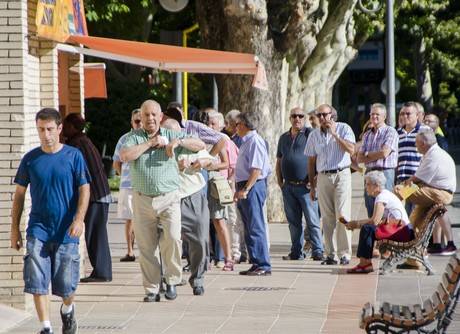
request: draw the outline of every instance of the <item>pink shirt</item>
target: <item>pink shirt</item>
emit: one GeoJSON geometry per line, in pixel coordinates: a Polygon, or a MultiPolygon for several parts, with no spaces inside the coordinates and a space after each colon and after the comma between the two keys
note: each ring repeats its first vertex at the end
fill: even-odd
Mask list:
{"type": "Polygon", "coordinates": [[[239,151],[238,148],[232,140],[226,140],[226,150],[229,163],[229,168],[227,169],[221,170],[219,171],[221,175],[228,179],[233,180],[234,180],[234,172],[239,151]]]}

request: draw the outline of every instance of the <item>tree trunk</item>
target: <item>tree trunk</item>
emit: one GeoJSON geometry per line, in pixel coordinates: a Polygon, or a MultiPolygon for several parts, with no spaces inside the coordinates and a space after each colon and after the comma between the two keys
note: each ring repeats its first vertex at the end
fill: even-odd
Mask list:
{"type": "Polygon", "coordinates": [[[430,111],[433,107],[433,97],[432,92],[431,77],[430,73],[429,64],[426,58],[426,51],[424,38],[420,36],[420,38],[416,40],[414,47],[414,55],[415,73],[417,84],[417,98],[421,103],[424,107],[426,112],[430,111]]]}
{"type": "Polygon", "coordinates": [[[288,111],[295,106],[303,107],[307,112],[321,103],[331,103],[332,87],[347,64],[356,54],[356,50],[353,46],[354,34],[353,10],[357,1],[323,0],[310,1],[290,0],[221,0],[196,0],[196,7],[203,47],[215,49],[249,53],[255,53],[264,64],[267,74],[269,91],[262,91],[251,87],[252,77],[237,75],[224,75],[216,76],[219,92],[219,110],[225,113],[232,109],[254,112],[259,115],[258,131],[269,143],[273,173],[270,178],[268,194],[268,216],[270,221],[284,221],[284,211],[279,189],[275,182],[274,165],[278,139],[289,127],[288,111]]]}

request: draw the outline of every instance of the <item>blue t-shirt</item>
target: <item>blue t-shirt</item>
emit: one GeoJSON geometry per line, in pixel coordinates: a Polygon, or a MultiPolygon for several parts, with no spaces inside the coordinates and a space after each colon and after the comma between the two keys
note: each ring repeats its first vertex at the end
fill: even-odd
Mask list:
{"type": "Polygon", "coordinates": [[[67,232],[75,216],[79,195],[79,187],[90,182],[90,176],[83,157],[78,149],[65,145],[57,153],[46,153],[39,147],[27,153],[21,161],[14,182],[19,185],[26,187],[30,184],[30,190],[32,205],[27,230],[27,236],[34,237],[44,242],[50,241],[61,243],[78,243],[80,238],[71,238],[67,232]]]}

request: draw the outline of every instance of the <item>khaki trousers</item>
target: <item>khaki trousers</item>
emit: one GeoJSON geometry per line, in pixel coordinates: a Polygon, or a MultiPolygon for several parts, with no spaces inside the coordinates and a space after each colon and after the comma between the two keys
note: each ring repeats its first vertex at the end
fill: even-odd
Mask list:
{"type": "Polygon", "coordinates": [[[432,205],[437,204],[442,204],[446,205],[451,203],[453,198],[452,194],[446,191],[430,187],[426,185],[420,185],[419,189],[410,196],[407,200],[416,205],[410,216],[410,220],[415,229],[417,230],[423,221],[427,212],[432,205]]]}
{"type": "Polygon", "coordinates": [[[322,219],[323,233],[325,245],[325,255],[332,257],[336,255],[344,256],[350,259],[351,255],[351,231],[346,230],[343,224],[337,222],[339,217],[342,216],[349,221],[351,217],[351,201],[352,197],[351,180],[351,170],[348,168],[336,173],[330,174],[318,173],[317,183],[318,199],[322,219]]]}
{"type": "Polygon", "coordinates": [[[180,284],[182,277],[181,256],[182,251],[181,230],[181,219],[180,200],[177,191],[170,192],[156,197],[150,197],[134,191],[133,196],[134,232],[136,236],[136,240],[140,253],[139,261],[143,278],[143,285],[146,293],[158,293],[161,280],[160,249],[164,277],[167,284],[173,285],[180,284]],[[158,230],[159,225],[163,230],[159,236],[158,230]]]}

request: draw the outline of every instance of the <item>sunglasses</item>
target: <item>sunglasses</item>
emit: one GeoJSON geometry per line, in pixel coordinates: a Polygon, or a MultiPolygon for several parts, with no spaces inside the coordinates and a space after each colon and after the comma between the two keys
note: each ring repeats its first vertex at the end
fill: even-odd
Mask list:
{"type": "Polygon", "coordinates": [[[298,118],[302,119],[306,116],[305,115],[301,114],[291,114],[290,117],[293,118],[298,118]]]}
{"type": "Polygon", "coordinates": [[[330,112],[328,113],[319,113],[315,114],[317,115],[317,117],[321,118],[322,117],[326,118],[328,114],[329,115],[332,113],[330,112]]]}
{"type": "Polygon", "coordinates": [[[137,119],[135,120],[134,121],[135,124],[140,124],[141,122],[141,120],[137,119]]]}

